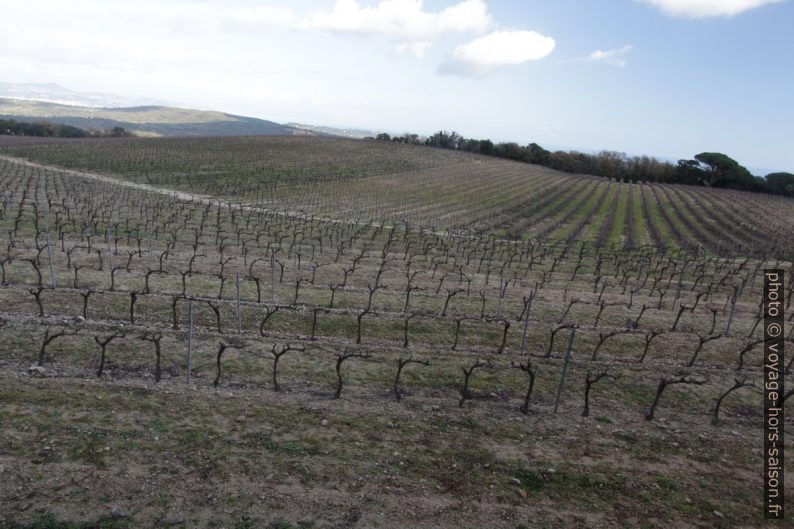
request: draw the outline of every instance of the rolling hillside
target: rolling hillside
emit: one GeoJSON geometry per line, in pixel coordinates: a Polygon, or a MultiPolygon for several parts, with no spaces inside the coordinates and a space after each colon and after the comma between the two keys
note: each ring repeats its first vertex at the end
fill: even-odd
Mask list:
{"type": "Polygon", "coordinates": [[[0,152],[60,166],[116,175],[143,184],[226,198],[274,209],[286,209],[335,218],[355,218],[493,235],[504,238],[549,243],[584,243],[600,246],[637,247],[648,246],[734,256],[771,252],[784,257],[794,245],[794,227],[775,212],[794,214],[794,201],[780,197],[728,190],[672,185],[623,183],[597,177],[562,173],[538,166],[439,149],[371,141],[331,138],[250,137],[205,139],[45,140],[13,138],[0,141],[0,152]]]}
{"type": "Polygon", "coordinates": [[[549,243],[585,242],[598,246],[653,247],[704,251],[720,255],[755,255],[756,250],[786,256],[794,241],[794,227],[773,212],[785,211],[794,214],[794,201],[780,197],[728,190],[674,185],[624,183],[592,176],[572,175],[537,166],[445,150],[372,141],[329,138],[249,137],[245,138],[188,139],[65,140],[8,138],[0,141],[0,152],[56,165],[114,175],[148,185],[229,198],[274,209],[287,209],[336,218],[357,218],[495,235],[499,237],[549,243]]]}
{"type": "Polygon", "coordinates": [[[65,124],[87,129],[110,129],[114,127],[122,127],[138,135],[147,136],[228,136],[251,135],[305,135],[311,132],[260,119],[233,115],[215,111],[205,111],[153,105],[132,107],[102,108],[67,105],[48,102],[8,98],[0,98],[0,118],[22,121],[31,121],[42,120],[60,124],[65,124]]]}

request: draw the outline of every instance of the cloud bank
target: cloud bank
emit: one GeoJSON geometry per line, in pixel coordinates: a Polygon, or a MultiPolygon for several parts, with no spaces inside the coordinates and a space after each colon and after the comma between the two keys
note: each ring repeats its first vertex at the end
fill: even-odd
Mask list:
{"type": "Polygon", "coordinates": [[[350,35],[373,36],[383,36],[402,39],[410,43],[430,42],[446,34],[479,33],[486,32],[492,22],[491,17],[483,0],[465,0],[437,12],[424,11],[423,0],[383,0],[373,7],[361,7],[356,0],[338,0],[331,11],[316,11],[298,23],[300,29],[315,29],[350,35]]]}
{"type": "MultiPolygon", "coordinates": [[[[493,21],[484,0],[462,0],[438,11],[426,10],[423,0],[382,0],[371,6],[363,6],[356,0],[336,0],[331,8],[303,12],[266,4],[250,7],[230,3],[219,6],[205,1],[195,2],[178,1],[166,3],[153,0],[122,1],[86,0],[69,4],[67,9],[59,0],[43,0],[37,4],[41,13],[37,23],[65,11],[88,27],[104,24],[109,20],[118,21],[123,20],[146,27],[181,33],[206,33],[231,29],[256,33],[263,30],[318,31],[344,36],[385,38],[397,43],[399,51],[409,52],[419,55],[442,38],[457,35],[479,35],[492,29],[493,21]]],[[[19,3],[2,8],[6,19],[29,19],[30,6],[19,3]]]]}
{"type": "Polygon", "coordinates": [[[290,33],[304,34],[325,33],[348,39],[370,39],[384,41],[397,53],[421,57],[436,46],[447,45],[454,39],[459,44],[438,69],[441,73],[480,78],[506,67],[545,57],[555,48],[555,40],[528,30],[504,30],[494,21],[485,0],[446,0],[446,7],[431,7],[423,0],[326,0],[327,7],[309,10],[264,3],[252,6],[236,2],[214,4],[206,0],[193,2],[178,0],[167,2],[152,0],[119,1],[87,0],[66,4],[58,0],[37,0],[36,5],[36,25],[39,31],[32,33],[28,30],[31,8],[25,3],[11,3],[4,8],[0,23],[0,35],[4,35],[5,51],[0,48],[0,60],[10,60],[10,55],[37,59],[38,64],[82,64],[86,67],[133,70],[148,67],[152,54],[175,63],[191,61],[223,63],[222,53],[212,46],[200,50],[190,46],[162,45],[175,35],[184,43],[229,37],[242,41],[290,33]],[[63,24],[65,19],[80,23],[63,24]],[[129,46],[130,38],[136,41],[134,46],[129,46]]]}
{"type": "Polygon", "coordinates": [[[483,0],[464,0],[437,12],[424,11],[423,0],[383,0],[373,7],[361,7],[356,0],[338,0],[331,11],[316,11],[293,25],[296,29],[328,31],[335,34],[368,37],[386,37],[400,42],[396,49],[400,53],[410,53],[421,57],[438,39],[450,34],[481,34],[488,30],[492,23],[492,19],[483,0]]]}

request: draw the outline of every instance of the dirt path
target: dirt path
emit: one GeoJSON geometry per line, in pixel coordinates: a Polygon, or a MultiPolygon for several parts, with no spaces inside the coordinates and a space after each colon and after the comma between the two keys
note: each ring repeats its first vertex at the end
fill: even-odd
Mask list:
{"type": "MultiPolygon", "coordinates": [[[[3,155],[0,155],[0,159],[25,166],[40,169],[72,175],[82,178],[119,186],[163,195],[185,201],[209,205],[217,205],[225,207],[235,207],[245,210],[271,214],[309,218],[309,216],[295,212],[289,212],[274,210],[253,206],[247,206],[226,201],[210,196],[158,187],[91,172],[68,169],[58,166],[34,162],[20,158],[3,155]]],[[[333,222],[345,222],[337,220],[326,219],[333,222]]]]}
{"type": "MultiPolygon", "coordinates": [[[[300,212],[270,209],[226,201],[216,197],[164,188],[154,186],[126,180],[97,173],[75,170],[53,165],[39,163],[24,159],[0,154],[0,160],[3,160],[29,167],[62,173],[86,179],[138,190],[167,196],[184,201],[224,207],[231,207],[246,211],[304,219],[318,219],[328,223],[364,225],[376,228],[382,227],[386,229],[392,229],[392,225],[350,219],[344,220],[325,217],[316,217],[300,212]]],[[[439,236],[447,236],[446,232],[434,232],[439,236]]]]}

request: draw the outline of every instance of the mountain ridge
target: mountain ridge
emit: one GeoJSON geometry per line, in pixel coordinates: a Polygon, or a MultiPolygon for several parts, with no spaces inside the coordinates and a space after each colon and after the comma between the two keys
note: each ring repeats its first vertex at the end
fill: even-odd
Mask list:
{"type": "Polygon", "coordinates": [[[144,105],[123,107],[95,107],[71,105],[27,99],[0,97],[0,118],[22,121],[45,121],[87,129],[111,129],[115,127],[122,127],[136,135],[147,136],[224,136],[247,135],[309,135],[314,133],[262,119],[236,115],[218,111],[198,110],[159,105],[144,105]]]}

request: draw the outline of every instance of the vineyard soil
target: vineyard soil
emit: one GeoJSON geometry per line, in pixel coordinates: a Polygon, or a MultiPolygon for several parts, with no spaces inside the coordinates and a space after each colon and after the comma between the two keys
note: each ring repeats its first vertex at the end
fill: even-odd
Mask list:
{"type": "Polygon", "coordinates": [[[492,397],[462,411],[453,403],[412,396],[399,406],[384,395],[354,390],[340,403],[321,392],[276,394],[243,384],[216,391],[202,386],[190,389],[172,380],[159,387],[149,381],[109,380],[104,382],[57,371],[39,379],[13,372],[3,370],[4,478],[0,487],[6,507],[28,520],[48,513],[60,519],[90,522],[119,506],[137,528],[159,520],[184,518],[189,527],[263,527],[269,524],[297,527],[611,527],[674,526],[679,527],[757,527],[745,505],[757,494],[754,484],[761,465],[745,456],[757,451],[755,418],[738,416],[726,428],[703,425],[702,418],[676,414],[657,424],[645,422],[635,409],[613,409],[590,420],[579,417],[579,401],[565,405],[562,414],[552,416],[550,403],[536,406],[530,417],[516,413],[514,405],[492,397]]]}

